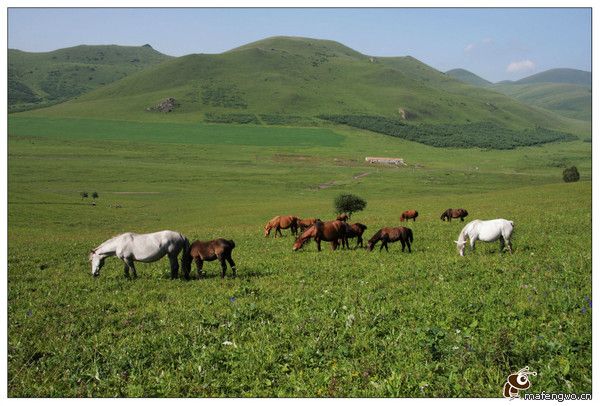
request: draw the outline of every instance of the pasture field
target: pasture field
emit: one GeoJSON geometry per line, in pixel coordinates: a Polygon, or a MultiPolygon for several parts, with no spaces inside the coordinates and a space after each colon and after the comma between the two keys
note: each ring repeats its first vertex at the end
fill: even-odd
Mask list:
{"type": "Polygon", "coordinates": [[[508,374],[526,366],[536,372],[530,392],[591,392],[592,339],[591,294],[591,143],[577,141],[503,151],[435,148],[361,130],[334,127],[298,128],[63,119],[10,115],[8,124],[8,395],[12,397],[267,397],[500,397],[508,374]],[[99,278],[92,278],[87,253],[112,235],[127,231],[149,232],[164,229],[178,230],[192,239],[233,238],[239,277],[221,280],[218,262],[204,264],[209,277],[201,280],[170,280],[168,261],[137,265],[139,279],[126,280],[119,259],[108,259],[99,278]],[[317,252],[313,242],[294,254],[288,230],[283,238],[263,238],[262,227],[275,214],[333,218],[333,197],[342,192],[355,193],[368,201],[366,209],[351,218],[367,225],[366,240],[381,227],[399,224],[399,214],[406,209],[418,209],[419,219],[408,224],[415,236],[412,254],[402,253],[398,244],[390,244],[390,252],[347,250],[317,252]],[[440,213],[449,207],[465,207],[470,213],[467,220],[503,217],[515,221],[514,254],[498,254],[498,244],[478,243],[475,253],[460,258],[453,243],[465,222],[440,222],[440,213]],[[409,165],[403,168],[366,165],[364,156],[402,156],[409,165]],[[563,167],[577,165],[582,181],[568,185],[561,180],[563,167]],[[78,195],[81,191],[100,193],[95,207],[78,195]]]}

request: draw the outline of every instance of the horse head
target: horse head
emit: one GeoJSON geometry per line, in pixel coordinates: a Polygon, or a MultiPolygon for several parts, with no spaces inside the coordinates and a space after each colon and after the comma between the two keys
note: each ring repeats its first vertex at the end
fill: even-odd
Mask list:
{"type": "Polygon", "coordinates": [[[95,250],[91,250],[89,256],[89,261],[91,262],[92,270],[92,274],[95,278],[96,277],[100,275],[100,269],[103,267],[104,263],[105,257],[97,253],[96,252],[95,250]]]}
{"type": "Polygon", "coordinates": [[[460,256],[464,256],[464,251],[466,243],[466,240],[462,240],[464,241],[454,241],[457,245],[457,249],[460,256]]]}

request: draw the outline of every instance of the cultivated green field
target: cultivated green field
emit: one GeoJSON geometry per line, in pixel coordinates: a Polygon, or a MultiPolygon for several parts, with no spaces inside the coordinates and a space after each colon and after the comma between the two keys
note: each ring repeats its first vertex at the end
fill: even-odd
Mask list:
{"type": "Polygon", "coordinates": [[[140,396],[199,397],[292,396],[499,397],[507,375],[527,365],[536,372],[530,392],[591,392],[591,142],[577,141],[503,151],[468,149],[440,149],[383,135],[339,127],[299,128],[48,118],[22,114],[9,117],[8,156],[8,393],[10,397],[140,396]],[[100,277],[93,279],[87,257],[88,251],[113,235],[126,231],[147,232],[173,228],[193,239],[231,238],[237,243],[234,252],[239,278],[220,280],[218,263],[206,263],[206,280],[169,280],[168,260],[138,265],[138,280],[126,280],[119,259],[108,259],[100,277]],[[351,219],[368,225],[367,240],[379,227],[397,225],[400,211],[414,207],[421,215],[408,225],[415,235],[412,254],[400,252],[400,245],[390,244],[390,252],[316,250],[314,242],[292,253],[292,237],[264,239],[261,227],[277,213],[333,218],[332,199],[343,191],[366,198],[368,208],[351,219]],[[515,221],[514,254],[498,254],[498,244],[479,243],[474,254],[459,258],[453,243],[465,222],[442,223],[438,216],[448,207],[467,207],[470,220],[502,217],[515,221]],[[409,165],[403,169],[366,165],[364,156],[402,156],[409,165]],[[577,165],[583,179],[573,185],[561,181],[563,167],[577,165]],[[101,194],[95,207],[78,195],[82,190],[101,194]]]}

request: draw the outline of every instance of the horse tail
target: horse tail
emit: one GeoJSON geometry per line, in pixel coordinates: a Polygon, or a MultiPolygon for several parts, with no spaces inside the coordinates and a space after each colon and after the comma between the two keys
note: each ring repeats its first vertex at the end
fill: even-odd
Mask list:
{"type": "Polygon", "coordinates": [[[408,239],[411,244],[413,241],[413,234],[411,229],[408,229],[408,239]]]}
{"type": "Polygon", "coordinates": [[[232,240],[227,240],[229,243],[231,247],[231,249],[234,249],[235,247],[236,246],[234,241],[232,240]]]}

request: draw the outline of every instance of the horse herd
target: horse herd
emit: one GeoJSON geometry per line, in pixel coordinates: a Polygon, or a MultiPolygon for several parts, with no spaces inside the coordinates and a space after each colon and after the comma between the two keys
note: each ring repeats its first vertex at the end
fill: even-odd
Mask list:
{"type": "MultiPolygon", "coordinates": [[[[165,256],[169,258],[172,278],[177,278],[179,270],[178,255],[182,251],[181,265],[185,278],[190,279],[191,265],[195,261],[198,277],[202,277],[204,261],[219,260],[221,265],[221,277],[224,279],[228,263],[232,270],[233,276],[236,277],[236,265],[232,258],[232,252],[235,247],[234,241],[221,238],[209,241],[195,241],[191,244],[185,235],[175,231],[166,230],[147,234],[139,234],[128,232],[109,239],[91,251],[89,255],[93,276],[98,276],[106,258],[115,256],[123,260],[125,277],[130,277],[130,272],[137,277],[134,261],[147,263],[157,261],[165,256]]],[[[301,219],[295,216],[277,216],[268,221],[264,228],[264,236],[268,237],[273,229],[275,237],[282,236],[281,229],[288,229],[297,237],[293,245],[293,252],[301,249],[305,243],[312,239],[316,242],[318,251],[321,251],[321,241],[330,242],[333,250],[341,246],[349,249],[349,239],[357,238],[356,247],[363,247],[363,235],[368,226],[360,223],[348,224],[349,216],[343,212],[331,221],[322,221],[317,218],[301,219]]],[[[511,238],[514,226],[514,222],[503,219],[495,219],[486,221],[476,220],[469,222],[462,230],[456,242],[459,255],[463,256],[468,237],[472,251],[477,240],[488,242],[500,240],[500,253],[504,248],[505,242],[512,254],[511,238]]],[[[384,248],[388,251],[388,243],[400,241],[403,253],[406,247],[410,254],[413,235],[411,228],[400,227],[385,227],[378,230],[367,242],[367,250],[372,251],[378,242],[381,242],[380,251],[384,248]]],[[[459,218],[462,222],[468,214],[466,209],[446,209],[439,218],[443,221],[459,218]]],[[[401,214],[400,221],[416,220],[419,214],[416,210],[407,210],[401,214]]]]}

